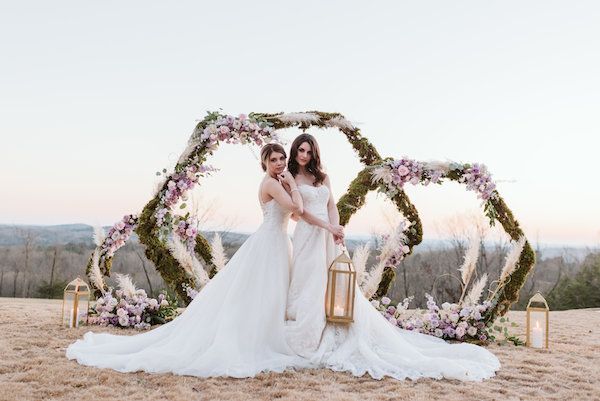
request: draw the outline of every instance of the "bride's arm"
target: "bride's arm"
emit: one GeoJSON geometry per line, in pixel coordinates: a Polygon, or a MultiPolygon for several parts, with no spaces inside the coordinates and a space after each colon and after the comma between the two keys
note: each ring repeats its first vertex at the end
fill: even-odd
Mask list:
{"type": "Polygon", "coordinates": [[[329,177],[330,176],[326,175],[324,181],[324,185],[327,185],[329,192],[329,198],[327,206],[328,210],[328,215],[330,223],[335,226],[340,227],[340,230],[338,234],[334,234],[334,239],[337,244],[344,243],[344,237],[343,226],[339,225],[340,218],[336,203],[333,194],[329,177]]]}
{"type": "Polygon", "coordinates": [[[330,223],[334,225],[339,225],[340,218],[336,203],[333,194],[328,174],[326,176],[323,183],[328,187],[329,191],[329,198],[327,206],[328,210],[328,214],[330,223]]]}
{"type": "Polygon", "coordinates": [[[312,225],[317,226],[324,229],[328,231],[336,237],[343,237],[343,227],[339,225],[335,225],[325,220],[319,218],[307,211],[305,209],[302,215],[301,214],[301,219],[312,225]]]}
{"type": "Polygon", "coordinates": [[[281,206],[285,209],[299,215],[304,214],[302,198],[295,183],[292,176],[291,183],[289,178],[285,177],[286,182],[290,187],[290,193],[286,192],[282,184],[272,178],[267,181],[264,186],[267,193],[281,206]]]}

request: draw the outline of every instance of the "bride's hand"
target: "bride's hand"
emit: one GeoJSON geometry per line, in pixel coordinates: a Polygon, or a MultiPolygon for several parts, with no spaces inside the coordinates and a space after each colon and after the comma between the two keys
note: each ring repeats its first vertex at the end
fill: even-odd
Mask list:
{"type": "Polygon", "coordinates": [[[283,171],[279,176],[282,182],[283,183],[287,184],[290,187],[294,187],[295,185],[295,180],[293,176],[290,172],[286,170],[287,171],[283,171]]]}
{"type": "Polygon", "coordinates": [[[344,227],[340,225],[334,224],[329,224],[328,230],[334,237],[338,237],[343,239],[344,235],[344,230],[343,232],[344,227]]]}
{"type": "Polygon", "coordinates": [[[334,235],[333,238],[334,236],[334,243],[338,245],[343,245],[344,243],[344,237],[339,237],[334,235]]]}

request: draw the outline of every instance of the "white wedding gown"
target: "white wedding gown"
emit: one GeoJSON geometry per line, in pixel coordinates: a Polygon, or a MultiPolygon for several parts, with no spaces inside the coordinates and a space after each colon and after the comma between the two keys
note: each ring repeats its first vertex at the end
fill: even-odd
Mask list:
{"type": "MultiPolygon", "coordinates": [[[[399,329],[388,322],[368,301],[356,286],[354,322],[348,325],[326,323],[324,303],[329,265],[338,254],[331,234],[321,228],[299,220],[293,236],[292,277],[288,294],[286,336],[288,343],[296,353],[310,360],[313,366],[325,367],[337,371],[347,371],[357,376],[367,373],[377,379],[387,376],[400,380],[424,377],[437,378],[448,378],[477,381],[493,376],[500,366],[498,359],[484,348],[466,343],[450,344],[436,337],[399,329]]],[[[300,185],[299,189],[303,198],[305,210],[328,222],[327,202],[330,190],[325,186],[300,185]]]]}
{"type": "Polygon", "coordinates": [[[181,315],[172,321],[148,332],[131,336],[123,336],[89,332],[68,347],[66,354],[69,359],[76,359],[80,364],[104,368],[109,368],[122,372],[144,371],[149,372],[171,372],[175,374],[208,377],[216,376],[251,377],[262,371],[281,372],[287,368],[302,367],[308,364],[306,360],[295,355],[286,343],[284,331],[285,309],[289,279],[291,251],[287,230],[289,215],[274,199],[262,205],[264,217],[262,225],[239,249],[228,263],[200,292],[181,315]]]}

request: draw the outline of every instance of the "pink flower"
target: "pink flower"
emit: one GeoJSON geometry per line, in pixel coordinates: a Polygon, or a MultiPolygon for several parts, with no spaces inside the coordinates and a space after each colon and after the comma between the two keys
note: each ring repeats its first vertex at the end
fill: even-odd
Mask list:
{"type": "Polygon", "coordinates": [[[409,170],[406,166],[402,165],[400,166],[399,166],[397,170],[399,175],[402,176],[407,176],[405,175],[409,174],[409,170]]]}

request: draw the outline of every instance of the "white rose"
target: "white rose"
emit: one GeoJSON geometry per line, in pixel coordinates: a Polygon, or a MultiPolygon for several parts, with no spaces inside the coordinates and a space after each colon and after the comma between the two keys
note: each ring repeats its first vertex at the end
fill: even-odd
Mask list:
{"type": "Polygon", "coordinates": [[[455,313],[451,313],[449,317],[452,322],[454,323],[458,322],[459,318],[459,315],[455,313]]]}

